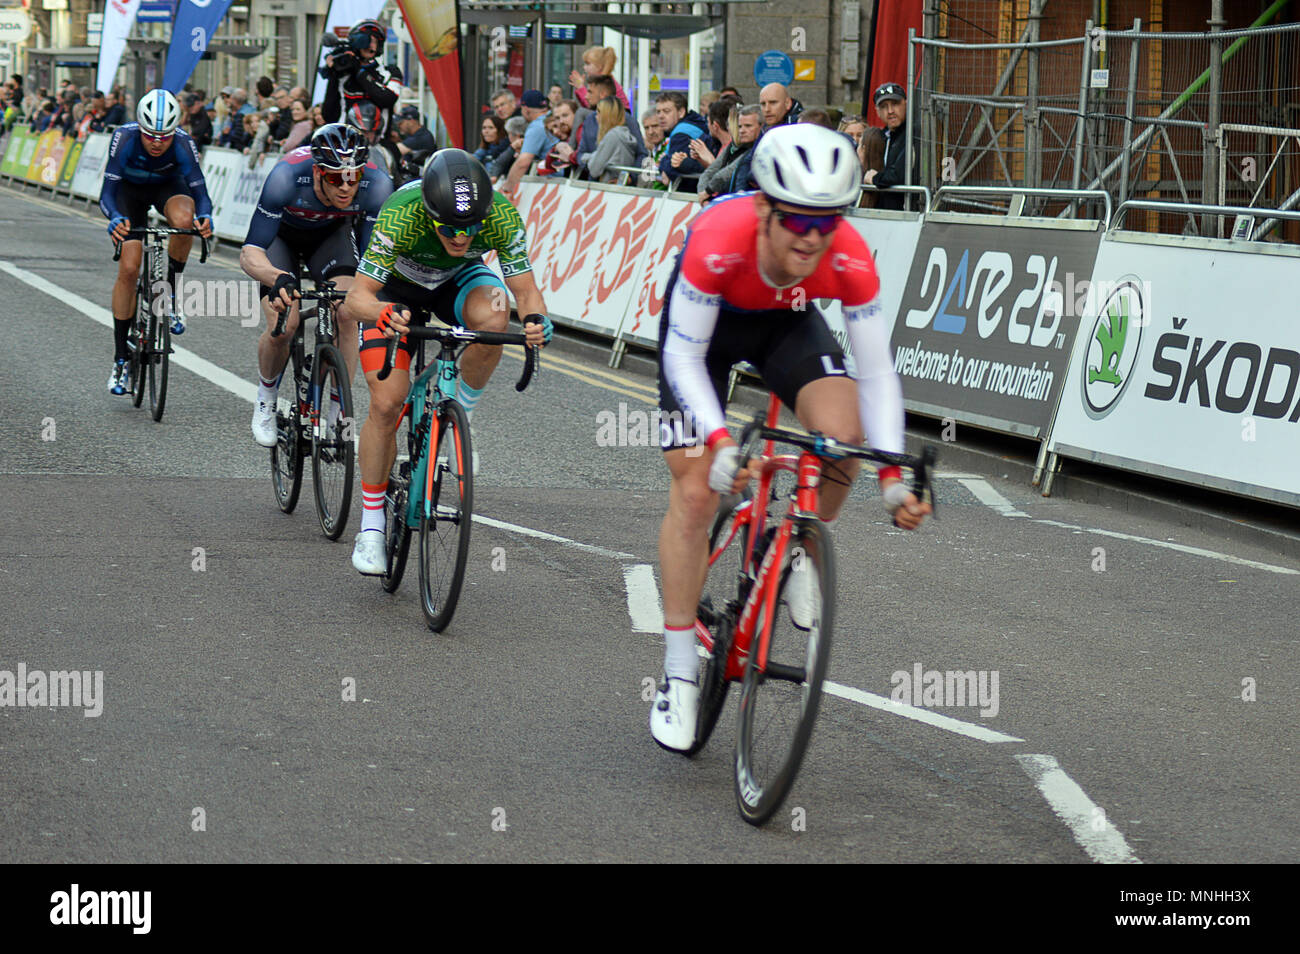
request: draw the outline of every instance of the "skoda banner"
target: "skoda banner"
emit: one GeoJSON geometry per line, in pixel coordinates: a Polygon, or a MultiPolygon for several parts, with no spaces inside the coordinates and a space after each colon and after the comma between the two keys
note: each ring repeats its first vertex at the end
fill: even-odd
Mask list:
{"type": "Polygon", "coordinates": [[[927,221],[922,228],[892,334],[895,364],[909,410],[1038,438],[1045,432],[1061,387],[1100,240],[1100,231],[1065,228],[1057,221],[1049,228],[1010,222],[992,225],[927,221]]]}
{"type": "Polygon", "coordinates": [[[1098,254],[1094,300],[1081,324],[1048,448],[1055,453],[1300,506],[1300,319],[1295,304],[1295,279],[1300,270],[1300,256],[1288,249],[1271,254],[1229,248],[1188,248],[1107,238],[1098,254]]]}

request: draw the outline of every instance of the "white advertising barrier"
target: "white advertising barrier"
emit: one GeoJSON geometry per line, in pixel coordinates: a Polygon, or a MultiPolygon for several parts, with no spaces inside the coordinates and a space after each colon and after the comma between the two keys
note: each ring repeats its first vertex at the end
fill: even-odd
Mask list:
{"type": "Polygon", "coordinates": [[[246,236],[264,180],[281,157],[279,153],[262,154],[255,167],[250,169],[247,156],[235,150],[217,147],[207,147],[202,158],[202,167],[209,195],[213,204],[213,216],[216,226],[216,236],[241,244],[246,236]]]}
{"type": "Polygon", "coordinates": [[[1300,507],[1300,313],[1294,304],[1300,253],[1289,248],[1238,250],[1219,240],[1202,240],[1203,247],[1176,246],[1153,238],[1108,238],[1102,241],[1093,274],[1091,295],[1081,321],[1049,445],[1050,452],[1300,507]]]}
{"type": "Polygon", "coordinates": [[[112,137],[111,133],[90,133],[85,141],[75,169],[70,188],[73,194],[81,197],[98,200],[108,159],[108,148],[112,137]]]}

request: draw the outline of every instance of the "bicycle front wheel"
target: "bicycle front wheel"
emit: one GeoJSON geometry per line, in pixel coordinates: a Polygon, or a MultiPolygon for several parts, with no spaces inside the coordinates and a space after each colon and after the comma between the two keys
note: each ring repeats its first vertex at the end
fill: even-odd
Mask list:
{"type": "Polygon", "coordinates": [[[148,383],[152,418],[157,423],[163,415],[166,401],[169,367],[170,337],[170,325],[166,314],[158,315],[156,307],[149,319],[148,383]]]}
{"type": "Polygon", "coordinates": [[[328,344],[318,349],[312,372],[313,376],[311,391],[313,396],[312,439],[313,482],[317,511],[322,531],[329,540],[338,540],[348,520],[352,489],[355,449],[351,394],[345,365],[338,349],[328,344]]]}
{"type": "Polygon", "coordinates": [[[299,383],[301,379],[302,353],[301,339],[297,339],[291,347],[291,361],[292,375],[287,377],[290,390],[290,408],[287,413],[277,408],[277,443],[270,450],[273,485],[279,507],[286,515],[294,511],[300,493],[303,469],[303,437],[302,416],[298,405],[299,383]]]}
{"type": "MultiPolygon", "coordinates": [[[[440,632],[448,625],[454,613],[465,575],[473,508],[473,475],[469,425],[463,409],[456,400],[447,400],[438,406],[438,446],[428,448],[430,487],[420,510],[420,531],[421,603],[430,630],[440,632]]],[[[413,488],[413,492],[423,493],[424,488],[413,488]]]]}
{"type": "Polygon", "coordinates": [[[141,407],[146,390],[146,373],[147,355],[151,339],[148,313],[150,300],[142,280],[137,287],[137,308],[136,315],[132,322],[129,339],[130,344],[129,367],[132,403],[135,408],[141,407]]]}
{"type": "Polygon", "coordinates": [[[782,560],[780,582],[772,618],[765,667],[758,666],[760,636],[747,663],[741,694],[735,769],[735,791],[740,814],[750,824],[763,825],[781,805],[789,793],[806,752],[816,717],[829,657],[834,618],[835,569],[832,544],[826,528],[817,519],[797,519],[782,560]],[[790,601],[799,599],[795,587],[805,587],[808,628],[796,625],[790,611],[790,601]]]}
{"type": "Polygon", "coordinates": [[[410,537],[410,527],[407,522],[407,510],[409,499],[411,470],[409,461],[402,461],[396,474],[390,474],[388,489],[385,499],[387,569],[381,580],[382,589],[390,593],[395,592],[403,577],[409,551],[410,537]]]}

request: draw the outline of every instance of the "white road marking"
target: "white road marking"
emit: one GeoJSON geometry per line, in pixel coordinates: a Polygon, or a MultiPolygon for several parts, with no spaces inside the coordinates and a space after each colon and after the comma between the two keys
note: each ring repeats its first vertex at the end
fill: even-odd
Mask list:
{"type": "Polygon", "coordinates": [[[1025,772],[1030,776],[1055,813],[1070,829],[1075,839],[1094,862],[1103,863],[1141,863],[1118,830],[1106,817],[1101,808],[1094,803],[1074,780],[1062,770],[1053,755],[1019,754],[1015,757],[1025,772]]]}
{"type": "Polygon", "coordinates": [[[896,702],[888,697],[827,681],[823,685],[824,692],[847,700],[907,718],[987,743],[1022,742],[1025,740],[989,729],[982,725],[970,723],[924,709],[896,702]]]}
{"type": "Polygon", "coordinates": [[[961,477],[957,479],[982,503],[997,511],[1005,517],[1028,517],[1029,515],[1017,509],[1015,505],[995,490],[987,480],[975,477],[961,477]]]}
{"type": "Polygon", "coordinates": [[[616,551],[576,541],[557,535],[513,524],[477,514],[473,514],[474,522],[515,533],[562,544],[569,547],[622,561],[636,559],[635,555],[616,551]]]}
{"type": "MultiPolygon", "coordinates": [[[[111,328],[114,320],[110,311],[25,269],[6,261],[0,261],[0,269],[32,287],[56,299],[105,327],[111,328]]],[[[255,385],[188,350],[177,346],[173,343],[172,363],[189,370],[251,404],[256,400],[257,390],[255,385]]]]}
{"type": "Polygon", "coordinates": [[[663,612],[652,566],[648,564],[625,565],[623,569],[629,614],[631,619],[633,632],[661,634],[663,630],[663,612]]]}
{"type": "Polygon", "coordinates": [[[1168,549],[1186,554],[1220,560],[1231,564],[1240,565],[1286,575],[1300,575],[1300,570],[1260,562],[1234,556],[1216,551],[1114,531],[1097,528],[1090,528],[1042,518],[1032,518],[1036,523],[1111,537],[1168,549]]]}

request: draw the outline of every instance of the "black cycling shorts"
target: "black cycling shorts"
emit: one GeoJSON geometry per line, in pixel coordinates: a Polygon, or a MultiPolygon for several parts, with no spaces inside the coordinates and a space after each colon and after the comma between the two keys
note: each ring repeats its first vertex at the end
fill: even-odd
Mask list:
{"type": "MultiPolygon", "coordinates": [[[[274,267],[293,274],[298,281],[302,281],[302,264],[305,263],[312,278],[318,282],[329,280],[335,277],[354,274],[359,261],[358,251],[352,222],[348,220],[331,229],[302,229],[282,223],[275,238],[265,251],[270,262],[274,267]]],[[[260,291],[261,298],[269,297],[271,286],[262,285],[260,291]]]]}
{"type": "Polygon", "coordinates": [[[133,183],[124,179],[118,186],[117,205],[120,214],[126,217],[134,228],[146,227],[148,223],[148,212],[151,207],[163,216],[166,202],[175,195],[182,195],[193,198],[191,193],[183,178],[175,177],[171,179],[153,183],[133,183]]]}
{"type": "MultiPolygon", "coordinates": [[[[799,392],[808,383],[826,377],[847,375],[843,351],[817,309],[810,302],[805,310],[739,311],[723,305],[705,359],[710,380],[720,405],[725,409],[727,388],[731,367],[738,362],[748,362],[758,371],[765,385],[792,411],[799,392]]],[[[668,284],[658,337],[659,344],[658,373],[661,447],[665,451],[702,444],[708,435],[697,435],[693,426],[683,420],[683,413],[664,375],[662,351],[669,324],[669,303],[677,275],[676,269],[668,284]]]]}

